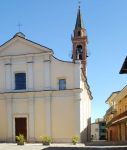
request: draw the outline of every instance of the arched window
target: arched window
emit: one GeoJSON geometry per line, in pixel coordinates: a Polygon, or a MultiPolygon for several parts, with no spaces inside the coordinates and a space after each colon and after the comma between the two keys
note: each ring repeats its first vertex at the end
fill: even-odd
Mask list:
{"type": "Polygon", "coordinates": [[[81,36],[81,31],[78,31],[78,36],[81,36]]]}
{"type": "Polygon", "coordinates": [[[83,60],[82,59],[82,55],[83,51],[82,50],[82,46],[80,45],[78,45],[76,49],[76,53],[77,59],[83,60]]]}

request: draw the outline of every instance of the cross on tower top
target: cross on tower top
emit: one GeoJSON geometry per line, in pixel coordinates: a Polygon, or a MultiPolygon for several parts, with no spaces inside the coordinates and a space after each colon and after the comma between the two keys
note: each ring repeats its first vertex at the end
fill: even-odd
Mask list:
{"type": "Polygon", "coordinates": [[[21,23],[20,23],[17,24],[19,25],[17,25],[18,27],[19,33],[22,25],[21,23]]]}
{"type": "Polygon", "coordinates": [[[78,5],[80,9],[81,1],[82,0],[78,0],[78,5]]]}

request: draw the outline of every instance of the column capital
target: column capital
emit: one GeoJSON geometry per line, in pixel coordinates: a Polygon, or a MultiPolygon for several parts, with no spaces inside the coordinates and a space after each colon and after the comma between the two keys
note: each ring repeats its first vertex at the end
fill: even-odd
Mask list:
{"type": "Polygon", "coordinates": [[[33,54],[28,55],[30,56],[26,56],[26,59],[27,63],[33,63],[34,59],[34,58],[33,54]]]}

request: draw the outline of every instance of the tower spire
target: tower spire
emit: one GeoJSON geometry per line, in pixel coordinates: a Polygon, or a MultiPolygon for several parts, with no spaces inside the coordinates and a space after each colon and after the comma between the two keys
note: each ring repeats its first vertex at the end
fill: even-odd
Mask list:
{"type": "Polygon", "coordinates": [[[87,37],[86,32],[83,21],[80,8],[80,4],[78,8],[76,22],[74,30],[74,34],[72,38],[73,47],[72,58],[74,63],[76,59],[77,60],[81,60],[82,66],[82,68],[85,74],[86,74],[86,70],[87,56],[87,37]]]}
{"type": "Polygon", "coordinates": [[[78,8],[78,9],[76,22],[75,27],[75,29],[80,28],[84,28],[84,25],[81,13],[80,6],[80,4],[78,8]]]}

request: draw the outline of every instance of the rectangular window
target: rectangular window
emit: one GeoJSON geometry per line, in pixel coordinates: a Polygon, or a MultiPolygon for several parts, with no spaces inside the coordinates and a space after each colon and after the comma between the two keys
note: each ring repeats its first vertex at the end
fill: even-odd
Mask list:
{"type": "Polygon", "coordinates": [[[21,90],[26,89],[26,73],[16,73],[15,76],[15,90],[21,90]]]}
{"type": "Polygon", "coordinates": [[[99,125],[104,126],[106,125],[106,123],[102,123],[99,125]]]}
{"type": "Polygon", "coordinates": [[[60,79],[59,82],[59,90],[65,90],[66,88],[66,80],[64,79],[60,79]]]}

